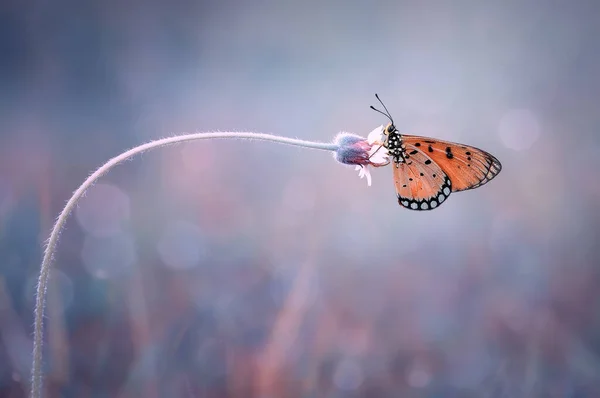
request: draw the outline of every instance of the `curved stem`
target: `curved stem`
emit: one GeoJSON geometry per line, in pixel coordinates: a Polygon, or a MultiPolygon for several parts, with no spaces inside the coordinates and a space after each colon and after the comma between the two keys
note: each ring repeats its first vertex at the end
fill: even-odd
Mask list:
{"type": "Polygon", "coordinates": [[[85,192],[101,177],[107,173],[115,166],[142,152],[178,143],[203,139],[245,139],[267,141],[296,146],[331,151],[335,151],[339,146],[331,143],[321,143],[283,137],[273,135],[247,132],[213,132],[211,133],[199,133],[176,136],[156,140],[133,148],[111,159],[90,175],[74,193],[60,214],[51,232],[44,254],[37,287],[35,312],[33,360],[32,366],[31,397],[36,398],[41,397],[42,379],[42,372],[41,368],[43,356],[42,348],[43,342],[43,322],[45,299],[48,278],[59,237],[69,215],[85,192]]]}

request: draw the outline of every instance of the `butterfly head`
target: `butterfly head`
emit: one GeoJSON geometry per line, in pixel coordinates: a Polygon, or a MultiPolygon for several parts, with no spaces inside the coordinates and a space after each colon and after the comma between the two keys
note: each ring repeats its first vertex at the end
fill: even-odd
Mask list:
{"type": "Polygon", "coordinates": [[[388,136],[393,133],[397,131],[397,130],[394,124],[393,123],[389,123],[385,128],[384,133],[387,137],[388,136]]]}

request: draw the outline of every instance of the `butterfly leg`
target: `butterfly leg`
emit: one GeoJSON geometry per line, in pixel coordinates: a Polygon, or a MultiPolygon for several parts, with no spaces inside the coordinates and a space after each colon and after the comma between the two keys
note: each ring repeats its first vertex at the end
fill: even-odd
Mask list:
{"type": "Polygon", "coordinates": [[[381,163],[379,164],[375,163],[371,163],[370,166],[373,167],[383,167],[388,165],[392,162],[389,160],[385,163],[381,163]]]}
{"type": "MultiPolygon", "coordinates": [[[[385,163],[372,163],[370,164],[374,167],[381,167],[386,166],[391,163],[390,162],[389,160],[385,163]]],[[[383,145],[382,143],[373,153],[369,155],[368,160],[369,160],[383,147],[385,147],[384,143],[383,145]]]]}

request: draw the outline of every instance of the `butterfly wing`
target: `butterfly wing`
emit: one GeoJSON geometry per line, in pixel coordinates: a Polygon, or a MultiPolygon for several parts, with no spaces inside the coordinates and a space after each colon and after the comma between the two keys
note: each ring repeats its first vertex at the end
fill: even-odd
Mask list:
{"type": "Polygon", "coordinates": [[[404,163],[393,164],[394,181],[396,189],[399,204],[407,209],[416,210],[431,210],[436,208],[444,202],[450,194],[452,190],[452,184],[451,180],[435,161],[430,157],[417,149],[409,149],[407,144],[407,152],[411,153],[404,163]]]}
{"type": "Polygon", "coordinates": [[[455,192],[477,188],[487,183],[499,174],[502,168],[501,163],[492,155],[480,149],[470,146],[425,137],[406,135],[402,135],[403,142],[406,143],[406,152],[417,151],[424,154],[441,168],[451,181],[452,191],[455,192]]]}

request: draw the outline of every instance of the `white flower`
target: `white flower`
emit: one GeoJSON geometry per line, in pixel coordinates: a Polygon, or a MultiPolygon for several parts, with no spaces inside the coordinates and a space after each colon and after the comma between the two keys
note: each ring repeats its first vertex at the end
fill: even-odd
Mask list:
{"type": "Polygon", "coordinates": [[[381,167],[389,164],[389,154],[387,149],[383,145],[385,139],[384,126],[382,125],[371,131],[366,139],[359,136],[347,133],[340,133],[336,139],[336,142],[339,146],[334,155],[337,161],[345,164],[356,165],[355,169],[359,172],[360,179],[366,177],[368,186],[371,186],[371,180],[370,167],[381,167]]]}
{"type": "Polygon", "coordinates": [[[370,133],[367,138],[368,144],[372,146],[368,152],[369,158],[370,163],[375,166],[380,166],[389,164],[389,154],[387,149],[383,145],[385,139],[384,128],[383,126],[379,126],[370,133]]]}

